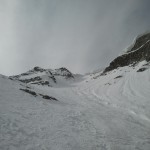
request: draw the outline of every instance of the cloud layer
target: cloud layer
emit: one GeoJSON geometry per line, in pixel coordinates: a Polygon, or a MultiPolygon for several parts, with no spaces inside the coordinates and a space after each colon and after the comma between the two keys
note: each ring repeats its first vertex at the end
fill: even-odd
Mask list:
{"type": "Polygon", "coordinates": [[[82,0],[0,0],[0,74],[10,75],[23,72],[35,66],[39,66],[47,68],[58,68],[64,66],[70,69],[72,72],[83,73],[106,66],[113,59],[128,45],[129,45],[135,36],[150,29],[150,0],[82,0]]]}

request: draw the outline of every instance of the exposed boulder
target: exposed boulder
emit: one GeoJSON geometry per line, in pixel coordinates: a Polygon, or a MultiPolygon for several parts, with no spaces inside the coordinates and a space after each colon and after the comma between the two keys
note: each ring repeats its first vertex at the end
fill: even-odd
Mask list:
{"type": "Polygon", "coordinates": [[[120,75],[114,78],[115,79],[122,78],[124,76],[120,75]]]}
{"type": "Polygon", "coordinates": [[[141,69],[137,70],[137,72],[142,72],[148,69],[146,68],[139,68],[141,69]]]}

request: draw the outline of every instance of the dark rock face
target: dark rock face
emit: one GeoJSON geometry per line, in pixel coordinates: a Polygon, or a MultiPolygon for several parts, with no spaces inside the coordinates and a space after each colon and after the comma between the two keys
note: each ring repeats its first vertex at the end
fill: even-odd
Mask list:
{"type": "Polygon", "coordinates": [[[55,98],[47,95],[39,94],[41,95],[43,99],[52,100],[59,101],[55,98]]]}
{"type": "Polygon", "coordinates": [[[26,83],[28,83],[38,81],[42,80],[41,77],[37,76],[38,77],[28,79],[20,80],[19,81],[26,83]]]}
{"type": "Polygon", "coordinates": [[[33,70],[39,72],[44,72],[45,70],[45,69],[38,67],[34,67],[33,70]]]}
{"type": "Polygon", "coordinates": [[[50,85],[49,81],[41,81],[32,83],[31,84],[41,85],[45,85],[50,86],[50,85]]]}
{"type": "Polygon", "coordinates": [[[57,83],[56,79],[52,73],[50,72],[52,71],[48,71],[49,75],[49,77],[48,75],[49,79],[52,79],[54,83],[57,83]]]}
{"type": "Polygon", "coordinates": [[[21,90],[32,95],[36,97],[37,95],[35,92],[27,89],[19,89],[21,90]]]}
{"type": "Polygon", "coordinates": [[[124,76],[118,75],[120,76],[115,77],[115,79],[122,78],[124,76]]]}
{"type": "Polygon", "coordinates": [[[73,74],[67,69],[63,67],[62,68],[56,69],[55,68],[56,72],[53,74],[57,76],[63,76],[67,78],[65,79],[70,78],[74,78],[73,74]]]}
{"type": "Polygon", "coordinates": [[[150,33],[145,35],[144,35],[140,37],[136,40],[135,44],[131,50],[125,54],[122,55],[113,60],[110,64],[104,71],[102,74],[102,75],[109,71],[113,70],[119,67],[122,67],[127,66],[131,64],[135,65],[136,64],[141,61],[146,60],[147,62],[150,61],[150,33]]]}
{"type": "Polygon", "coordinates": [[[150,40],[150,33],[146,33],[148,34],[143,34],[145,35],[138,37],[140,38],[137,38],[134,45],[130,51],[133,51],[139,48],[149,40],[150,40]]]}

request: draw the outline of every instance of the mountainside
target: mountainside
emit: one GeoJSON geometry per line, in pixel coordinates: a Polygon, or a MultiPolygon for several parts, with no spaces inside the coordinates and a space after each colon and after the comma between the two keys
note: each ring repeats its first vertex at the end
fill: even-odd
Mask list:
{"type": "Polygon", "coordinates": [[[146,33],[148,34],[145,34],[141,36],[137,37],[137,40],[136,38],[135,42],[126,53],[120,56],[113,60],[110,64],[104,71],[104,73],[110,71],[119,67],[122,67],[130,65],[134,65],[144,60],[149,61],[150,61],[150,33],[146,33]]]}
{"type": "Polygon", "coordinates": [[[34,68],[30,70],[25,73],[19,74],[21,75],[11,76],[9,77],[10,79],[15,80],[21,81],[21,82],[29,84],[41,85],[52,86],[50,87],[55,86],[62,84],[64,86],[69,81],[74,81],[74,79],[78,76],[76,75],[71,73],[68,69],[64,68],[54,69],[56,70],[49,69],[45,69],[38,67],[34,67],[34,68]]]}
{"type": "Polygon", "coordinates": [[[36,67],[25,73],[15,76],[7,77],[0,74],[0,150],[149,150],[150,148],[150,71],[149,52],[150,51],[147,36],[141,35],[143,36],[138,37],[133,48],[117,58],[105,70],[98,70],[92,73],[83,76],[72,74],[69,70],[62,68],[53,70],[36,67]],[[42,83],[49,82],[46,84],[42,83]],[[135,53],[134,55],[130,53],[135,53]]]}

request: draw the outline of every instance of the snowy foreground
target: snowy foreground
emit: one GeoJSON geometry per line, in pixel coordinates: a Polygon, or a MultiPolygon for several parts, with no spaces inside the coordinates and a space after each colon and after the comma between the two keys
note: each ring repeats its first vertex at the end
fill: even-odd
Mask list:
{"type": "Polygon", "coordinates": [[[137,72],[137,70],[143,66],[145,62],[141,62],[137,67],[123,67],[108,73],[107,75],[101,76],[97,73],[80,77],[73,82],[64,87],[51,87],[39,85],[29,85],[31,90],[37,93],[45,94],[56,98],[59,101],[48,100],[44,99],[40,96],[35,97],[32,95],[18,89],[25,88],[26,84],[11,80],[4,76],[0,75],[0,150],[150,150],[150,68],[142,72],[137,72]]]}

